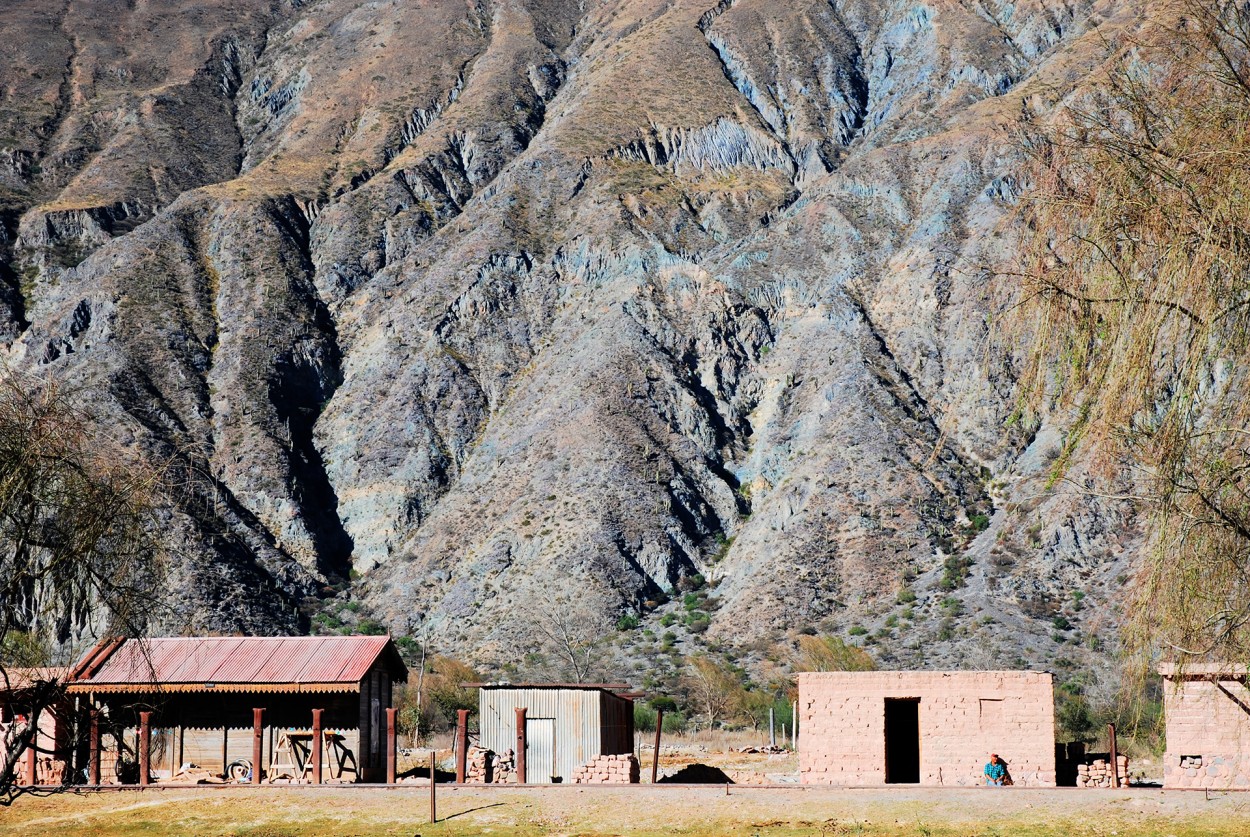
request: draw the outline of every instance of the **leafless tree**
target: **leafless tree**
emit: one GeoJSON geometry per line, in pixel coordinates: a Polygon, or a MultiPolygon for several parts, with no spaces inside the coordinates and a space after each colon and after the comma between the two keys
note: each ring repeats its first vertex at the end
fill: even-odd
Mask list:
{"type": "Polygon", "coordinates": [[[537,602],[525,612],[525,617],[537,643],[534,651],[537,658],[531,667],[546,679],[583,684],[603,675],[605,667],[600,656],[606,638],[605,615],[593,608],[584,598],[576,598],[561,593],[553,599],[537,602]]]}
{"type": "Polygon", "coordinates": [[[40,719],[60,702],[65,687],[58,669],[38,668],[51,661],[65,662],[97,635],[137,635],[151,616],[159,592],[164,561],[156,504],[162,488],[162,470],[154,468],[102,433],[96,423],[56,384],[0,370],[0,687],[19,707],[26,721],[4,728],[0,766],[0,803],[6,804],[17,795],[17,769],[25,752],[36,745],[40,719]]]}

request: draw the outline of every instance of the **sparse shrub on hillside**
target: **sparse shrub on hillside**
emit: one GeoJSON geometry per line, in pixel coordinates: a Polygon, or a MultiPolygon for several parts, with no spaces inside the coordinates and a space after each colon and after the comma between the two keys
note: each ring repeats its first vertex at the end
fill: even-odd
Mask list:
{"type": "Polygon", "coordinates": [[[823,636],[800,636],[798,640],[798,648],[794,658],[794,670],[799,671],[869,671],[878,668],[871,655],[860,647],[847,643],[839,637],[825,635],[823,636]]]}

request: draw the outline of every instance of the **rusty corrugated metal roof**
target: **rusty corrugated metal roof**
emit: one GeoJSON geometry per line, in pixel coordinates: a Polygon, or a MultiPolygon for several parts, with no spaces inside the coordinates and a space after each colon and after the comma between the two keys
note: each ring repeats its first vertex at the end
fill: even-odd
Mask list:
{"type": "Polygon", "coordinates": [[[193,637],[105,640],[89,651],[74,669],[70,691],[212,690],[231,691],[261,690],[265,691],[354,690],[380,657],[394,680],[407,680],[407,670],[389,636],[334,636],[330,637],[193,637]]]}

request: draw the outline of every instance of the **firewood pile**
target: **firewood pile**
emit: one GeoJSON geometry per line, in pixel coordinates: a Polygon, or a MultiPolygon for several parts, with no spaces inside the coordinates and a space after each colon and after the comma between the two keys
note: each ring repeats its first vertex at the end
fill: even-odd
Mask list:
{"type": "MultiPolygon", "coordinates": [[[[1098,758],[1087,764],[1077,765],[1077,787],[1102,788],[1113,788],[1113,778],[1112,767],[1108,759],[1098,758]]],[[[1128,785],[1128,758],[1124,755],[1117,755],[1119,784],[1122,788],[1128,785]]]]}
{"type": "Polygon", "coordinates": [[[631,784],[640,782],[640,768],[637,759],[631,754],[618,754],[614,755],[600,755],[575,770],[571,781],[576,784],[631,784]]]}

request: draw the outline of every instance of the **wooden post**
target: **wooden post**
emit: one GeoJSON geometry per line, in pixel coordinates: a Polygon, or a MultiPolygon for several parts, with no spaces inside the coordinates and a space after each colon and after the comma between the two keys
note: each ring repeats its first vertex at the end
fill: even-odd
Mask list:
{"type": "Polygon", "coordinates": [[[222,755],[222,778],[228,780],[228,725],[224,725],[223,730],[222,755]]]}
{"type": "Polygon", "coordinates": [[[257,785],[261,783],[263,754],[263,722],[264,708],[253,708],[253,729],[252,784],[257,785]]]}
{"type": "Polygon", "coordinates": [[[653,756],[653,761],[651,775],[651,784],[657,783],[658,771],[658,767],[663,719],[663,710],[657,708],[656,713],[656,721],[655,742],[653,756]]]}
{"type": "Polygon", "coordinates": [[[460,708],[457,712],[456,745],[457,750],[456,761],[456,783],[461,784],[466,783],[467,769],[467,734],[469,710],[460,708]]]}
{"type": "Polygon", "coordinates": [[[151,743],[151,731],[150,722],[152,713],[148,711],[142,711],[138,714],[140,719],[138,744],[139,782],[140,788],[149,786],[151,743]]]}
{"type": "Polygon", "coordinates": [[[99,711],[92,707],[89,711],[89,746],[88,779],[89,785],[99,786],[101,777],[100,731],[99,726],[99,711]]]}
{"type": "Polygon", "coordinates": [[[397,741],[396,736],[396,718],[397,710],[389,706],[386,710],[386,784],[396,784],[397,741]]]}
{"type": "Polygon", "coordinates": [[[322,753],[323,749],[322,732],[322,709],[313,709],[312,744],[313,774],[313,783],[318,785],[322,783],[322,753]]]}
{"type": "Polygon", "coordinates": [[[1120,787],[1119,780],[1119,769],[1116,734],[1116,728],[1114,724],[1108,724],[1109,760],[1111,764],[1112,771],[1111,776],[1112,781],[1110,785],[1114,788],[1120,787]]]}
{"type": "Polygon", "coordinates": [[[798,700],[792,702],[791,742],[793,748],[797,753],[798,747],[798,740],[797,736],[798,730],[798,700]]]}
{"type": "Polygon", "coordinates": [[[430,778],[430,824],[437,823],[436,800],[436,788],[435,751],[431,750],[430,757],[429,780],[430,778]]]}
{"type": "Polygon", "coordinates": [[[516,772],[518,784],[527,784],[526,767],[526,718],[527,708],[515,708],[516,718],[516,772]]]}
{"type": "Polygon", "coordinates": [[[23,784],[28,787],[35,786],[37,779],[37,752],[39,733],[36,725],[32,725],[31,716],[26,716],[28,728],[30,728],[28,745],[24,755],[23,784]]]}
{"type": "Polygon", "coordinates": [[[776,747],[774,707],[769,707],[769,739],[770,747],[776,747]]]}

